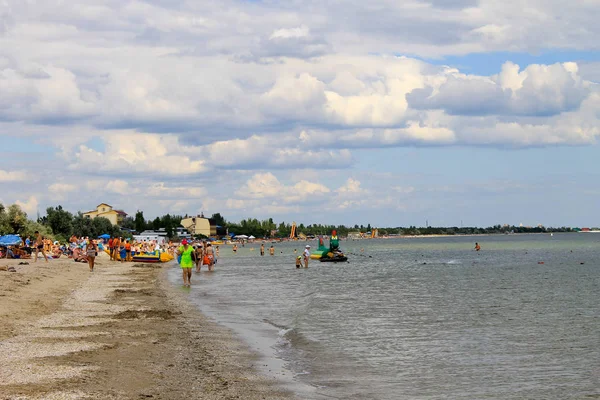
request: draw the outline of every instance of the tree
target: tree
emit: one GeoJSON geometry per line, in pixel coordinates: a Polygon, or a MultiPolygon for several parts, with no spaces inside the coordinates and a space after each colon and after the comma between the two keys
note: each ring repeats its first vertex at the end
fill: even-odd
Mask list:
{"type": "Polygon", "coordinates": [[[129,216],[124,218],[120,225],[123,229],[135,230],[135,221],[133,217],[129,216]]]}
{"type": "Polygon", "coordinates": [[[160,229],[161,225],[161,221],[159,217],[157,217],[153,220],[152,225],[153,230],[158,231],[160,229]]]}
{"type": "Polygon", "coordinates": [[[9,206],[7,214],[8,220],[8,224],[10,228],[14,234],[19,234],[23,233],[25,227],[27,222],[27,214],[21,209],[19,205],[15,204],[9,206]]]}
{"type": "Polygon", "coordinates": [[[135,228],[136,232],[140,233],[145,230],[146,226],[146,222],[144,218],[143,211],[138,210],[135,215],[135,222],[134,220],[135,228]]]}
{"type": "Polygon", "coordinates": [[[8,223],[8,216],[6,212],[6,210],[3,204],[1,202],[0,205],[0,235],[3,235],[9,233],[10,227],[8,223]]]}
{"type": "Polygon", "coordinates": [[[72,224],[73,216],[71,213],[63,209],[61,205],[55,208],[49,207],[46,211],[47,215],[46,220],[46,224],[51,228],[52,232],[56,235],[60,235],[66,239],[72,234],[73,228],[72,224]]]}
{"type": "Polygon", "coordinates": [[[220,226],[222,227],[226,227],[227,225],[227,223],[224,217],[219,213],[214,213],[211,217],[212,220],[214,220],[215,224],[220,226]]]}

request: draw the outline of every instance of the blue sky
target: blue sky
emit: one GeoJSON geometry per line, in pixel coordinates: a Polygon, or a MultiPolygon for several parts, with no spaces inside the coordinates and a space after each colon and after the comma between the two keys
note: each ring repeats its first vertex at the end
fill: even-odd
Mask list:
{"type": "Polygon", "coordinates": [[[599,8],[590,2],[575,2],[565,9],[564,2],[465,0],[399,1],[377,0],[369,2],[275,1],[167,2],[162,0],[43,2],[34,9],[19,1],[9,0],[0,5],[0,137],[5,145],[0,152],[0,203],[19,203],[32,217],[57,203],[74,212],[107,202],[132,214],[140,208],[149,218],[166,213],[189,214],[219,212],[232,221],[252,217],[308,223],[369,224],[376,226],[442,225],[544,224],[550,226],[599,226],[594,207],[600,191],[593,186],[599,177],[597,138],[600,134],[600,44],[599,8]]]}

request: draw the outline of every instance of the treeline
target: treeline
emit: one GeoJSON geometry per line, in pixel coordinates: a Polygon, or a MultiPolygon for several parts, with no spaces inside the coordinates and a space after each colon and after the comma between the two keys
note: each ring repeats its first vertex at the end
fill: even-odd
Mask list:
{"type": "Polygon", "coordinates": [[[161,229],[165,230],[169,238],[174,237],[177,228],[181,226],[181,219],[187,218],[187,214],[185,217],[178,215],[174,215],[166,214],[160,217],[157,217],[153,220],[147,220],[144,218],[143,211],[138,210],[136,213],[134,218],[129,217],[125,218],[121,226],[125,229],[133,230],[138,233],[140,233],[146,230],[153,230],[157,231],[161,229]]]}
{"type": "MultiPolygon", "coordinates": [[[[531,227],[496,225],[487,228],[471,227],[415,227],[417,226],[376,228],[369,225],[356,225],[352,226],[312,224],[306,225],[299,223],[296,228],[296,233],[308,236],[328,235],[335,229],[340,237],[344,237],[350,234],[366,234],[374,229],[378,230],[378,236],[395,235],[457,235],[490,234],[526,233],[561,232],[574,232],[571,227],[531,227]]],[[[291,236],[292,224],[283,222],[277,223],[271,218],[264,220],[259,220],[255,218],[244,219],[238,223],[227,222],[218,212],[211,217],[219,225],[227,228],[229,232],[238,235],[244,234],[248,236],[252,235],[256,237],[275,237],[282,238],[291,236]]]]}
{"type": "MultiPolygon", "coordinates": [[[[137,211],[134,217],[126,217],[120,226],[113,226],[108,219],[100,217],[92,219],[84,217],[82,213],[73,214],[63,209],[61,205],[47,208],[46,215],[34,221],[28,218],[26,213],[16,204],[6,207],[0,203],[0,235],[9,234],[19,234],[23,237],[32,236],[37,229],[46,237],[64,242],[72,235],[94,237],[104,234],[115,236],[131,237],[132,233],[147,230],[165,230],[169,238],[176,237],[176,230],[185,216],[166,214],[149,221],[145,219],[142,211],[137,211]]],[[[495,225],[487,228],[471,227],[410,227],[377,228],[379,236],[392,235],[458,235],[559,232],[574,232],[571,227],[528,227],[495,225]]],[[[220,231],[234,234],[268,238],[273,237],[282,238],[291,236],[292,223],[281,222],[277,223],[271,218],[260,220],[253,218],[244,219],[239,222],[229,222],[218,212],[210,217],[220,227],[220,231]]],[[[353,226],[312,224],[306,225],[299,223],[296,228],[296,233],[308,236],[329,235],[333,229],[342,237],[360,233],[366,234],[374,229],[370,224],[353,226]]]]}
{"type": "Polygon", "coordinates": [[[46,208],[46,215],[39,217],[34,221],[29,218],[19,205],[13,204],[7,208],[0,202],[0,235],[11,234],[18,234],[22,237],[33,236],[35,231],[38,231],[45,237],[62,242],[66,241],[72,236],[96,238],[102,234],[106,234],[131,238],[134,232],[139,232],[149,229],[154,230],[165,229],[169,237],[174,237],[176,228],[180,226],[180,222],[183,217],[169,214],[150,220],[144,220],[143,212],[137,211],[135,218],[129,217],[125,218],[121,226],[114,226],[108,219],[101,217],[91,219],[86,217],[80,212],[74,214],[66,210],[61,205],[46,208]]]}
{"type": "Polygon", "coordinates": [[[145,230],[157,230],[164,228],[170,238],[175,236],[175,230],[180,224],[182,217],[167,214],[152,221],[145,219],[142,211],[137,211],[135,217],[125,217],[120,226],[114,226],[107,218],[97,217],[92,219],[85,217],[80,211],[75,215],[65,210],[60,205],[56,207],[50,207],[46,209],[46,216],[38,218],[38,222],[43,225],[49,227],[56,240],[63,241],[70,237],[71,235],[96,238],[103,234],[131,238],[134,232],[141,232],[145,230]]]}
{"type": "Polygon", "coordinates": [[[35,231],[39,231],[43,235],[47,236],[52,233],[47,227],[29,219],[28,220],[27,214],[23,211],[19,205],[15,204],[11,205],[7,208],[0,202],[0,235],[13,234],[18,234],[22,237],[33,236],[35,231]]]}

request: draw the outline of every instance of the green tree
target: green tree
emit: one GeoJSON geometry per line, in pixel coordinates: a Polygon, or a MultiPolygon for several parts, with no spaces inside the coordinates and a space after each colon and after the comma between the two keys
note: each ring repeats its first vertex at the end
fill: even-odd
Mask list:
{"type": "Polygon", "coordinates": [[[156,217],[152,222],[152,229],[156,231],[160,229],[161,225],[161,221],[160,217],[156,217]]]}
{"type": "Polygon", "coordinates": [[[146,229],[146,222],[144,218],[143,211],[138,210],[135,215],[135,219],[134,223],[136,232],[140,233],[146,229]]]}
{"type": "Polygon", "coordinates": [[[63,209],[61,205],[54,208],[50,207],[46,209],[47,216],[45,225],[49,226],[55,235],[60,235],[64,238],[68,237],[72,234],[73,228],[72,224],[73,216],[71,213],[63,209]]]}
{"type": "Polygon", "coordinates": [[[120,225],[122,229],[123,228],[126,229],[135,230],[135,221],[133,217],[129,216],[125,218],[124,218],[120,225]]]}
{"type": "Polygon", "coordinates": [[[9,206],[7,214],[8,220],[8,224],[13,234],[22,234],[28,220],[27,218],[27,214],[21,209],[19,205],[15,204],[9,206]]]}
{"type": "Polygon", "coordinates": [[[6,209],[4,205],[0,202],[0,235],[8,234],[9,233],[10,227],[8,223],[8,214],[6,213],[6,209]]]}
{"type": "Polygon", "coordinates": [[[224,217],[219,213],[214,213],[213,215],[212,213],[211,219],[215,221],[215,224],[220,226],[223,227],[227,227],[227,223],[224,217]]]}

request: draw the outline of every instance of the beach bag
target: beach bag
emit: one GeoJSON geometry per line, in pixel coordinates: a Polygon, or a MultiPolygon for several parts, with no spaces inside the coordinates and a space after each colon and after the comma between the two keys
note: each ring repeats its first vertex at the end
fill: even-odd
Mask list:
{"type": "Polygon", "coordinates": [[[181,262],[181,257],[183,256],[179,255],[177,257],[177,263],[180,264],[181,262]]]}

